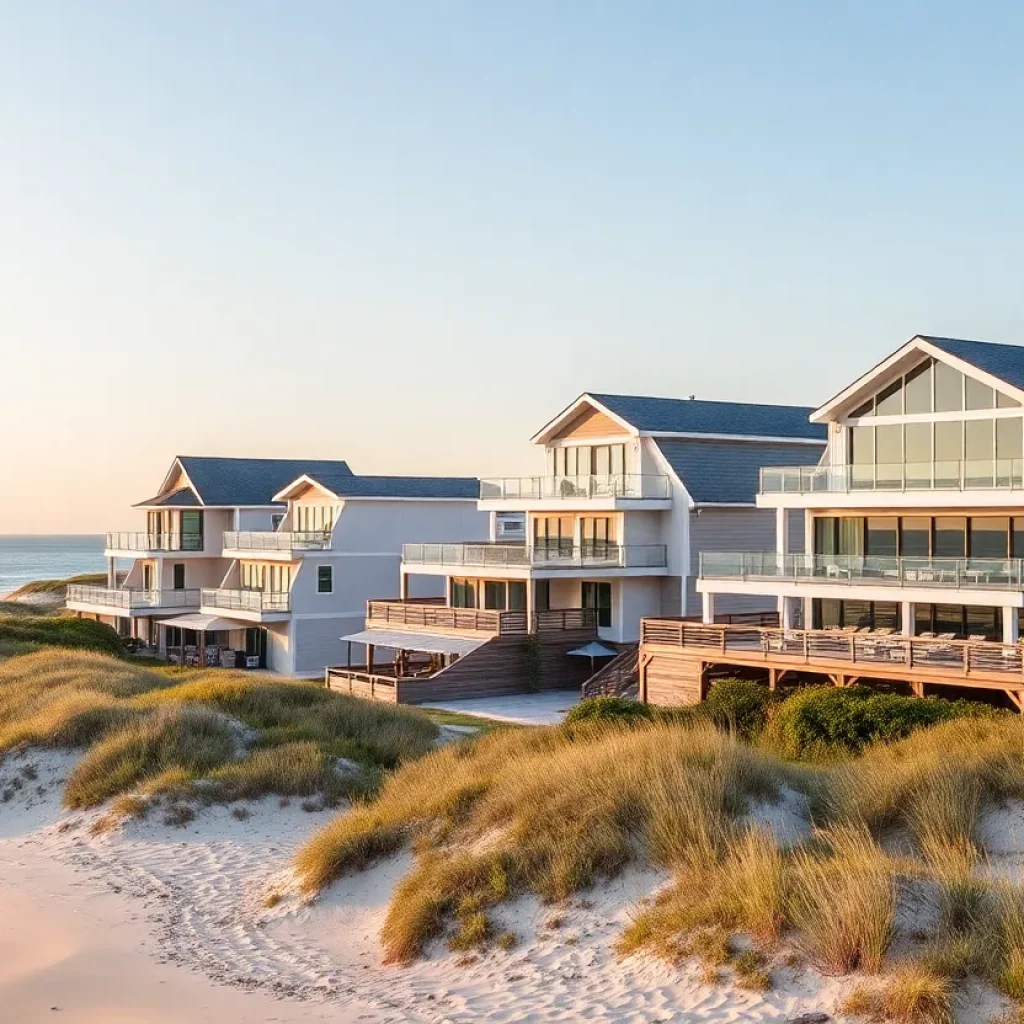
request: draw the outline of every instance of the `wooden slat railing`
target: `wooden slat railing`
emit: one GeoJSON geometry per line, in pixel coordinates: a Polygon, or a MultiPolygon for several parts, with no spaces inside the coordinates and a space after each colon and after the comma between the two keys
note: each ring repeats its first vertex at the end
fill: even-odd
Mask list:
{"type": "Polygon", "coordinates": [[[761,657],[767,662],[776,656],[810,665],[816,662],[847,662],[853,665],[907,666],[959,674],[1003,677],[1016,683],[1024,680],[1024,660],[1021,646],[987,641],[963,641],[822,630],[790,630],[733,625],[706,624],[677,619],[642,619],[641,643],[690,647],[713,653],[761,657]]]}
{"type": "Polygon", "coordinates": [[[501,632],[502,616],[509,613],[486,610],[451,608],[441,604],[412,601],[408,602],[396,601],[368,600],[366,621],[368,626],[399,625],[463,630],[496,634],[501,632]]]}

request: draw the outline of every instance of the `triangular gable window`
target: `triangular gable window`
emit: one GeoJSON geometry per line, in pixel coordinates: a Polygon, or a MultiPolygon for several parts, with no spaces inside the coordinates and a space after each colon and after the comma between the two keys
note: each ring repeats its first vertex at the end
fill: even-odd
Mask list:
{"type": "Polygon", "coordinates": [[[996,408],[1014,408],[1022,406],[1018,400],[1007,395],[943,362],[929,358],[894,380],[854,411],[850,417],[856,419],[865,417],[981,410],[996,408]]]}

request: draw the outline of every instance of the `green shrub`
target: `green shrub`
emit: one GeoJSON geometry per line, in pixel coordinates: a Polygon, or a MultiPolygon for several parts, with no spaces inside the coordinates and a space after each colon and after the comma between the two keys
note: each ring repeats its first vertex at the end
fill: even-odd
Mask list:
{"type": "Polygon", "coordinates": [[[950,701],[938,698],[918,698],[878,692],[868,687],[857,686],[848,688],[814,687],[799,691],[771,709],[764,738],[775,751],[785,757],[800,759],[830,752],[856,753],[874,741],[891,741],[905,738],[916,730],[959,718],[990,717],[1001,713],[989,706],[965,701],[950,701]]]}
{"type": "Polygon", "coordinates": [[[599,696],[582,700],[571,708],[565,718],[565,723],[569,725],[586,722],[633,722],[650,720],[654,715],[652,709],[649,705],[630,699],[613,696],[599,696]]]}
{"type": "Polygon", "coordinates": [[[109,626],[93,620],[75,618],[70,616],[20,615],[16,616],[0,616],[0,643],[35,644],[95,651],[118,656],[121,652],[121,641],[116,631],[109,626]]]}
{"type": "Polygon", "coordinates": [[[771,691],[764,685],[750,680],[724,679],[713,684],[703,706],[704,712],[715,725],[748,738],[762,731],[768,720],[770,707],[781,700],[781,696],[771,691]]]}

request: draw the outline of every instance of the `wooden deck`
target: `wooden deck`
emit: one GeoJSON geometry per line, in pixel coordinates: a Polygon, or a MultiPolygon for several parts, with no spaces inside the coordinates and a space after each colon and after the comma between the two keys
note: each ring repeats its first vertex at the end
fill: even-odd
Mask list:
{"type": "Polygon", "coordinates": [[[454,608],[446,606],[442,599],[411,600],[369,600],[367,604],[366,629],[381,628],[399,628],[404,630],[462,635],[523,636],[529,632],[540,633],[563,632],[569,630],[596,629],[596,612],[590,609],[575,608],[540,611],[535,613],[529,630],[526,612],[454,608]]]}
{"type": "Polygon", "coordinates": [[[952,686],[1003,691],[1017,708],[1024,711],[1024,663],[1021,646],[989,642],[948,641],[903,636],[816,630],[789,630],[736,625],[707,625],[679,619],[644,619],[641,628],[640,673],[640,699],[659,704],[695,704],[706,696],[709,671],[730,666],[764,668],[772,688],[792,673],[820,675],[837,686],[876,681],[906,683],[920,697],[928,686],[952,686]]]}

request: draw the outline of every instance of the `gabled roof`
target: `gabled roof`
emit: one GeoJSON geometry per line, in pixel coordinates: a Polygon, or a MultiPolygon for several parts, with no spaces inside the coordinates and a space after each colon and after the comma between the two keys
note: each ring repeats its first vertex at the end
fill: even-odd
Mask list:
{"type": "MultiPolygon", "coordinates": [[[[339,476],[352,474],[345,461],[332,460],[270,459],[180,456],[175,460],[165,480],[162,490],[171,484],[178,468],[183,473],[194,494],[202,505],[215,507],[250,506],[266,506],[274,504],[274,495],[297,477],[306,472],[326,472],[339,476]]],[[[158,497],[141,505],[170,504],[169,497],[158,497]]]]}
{"type": "Polygon", "coordinates": [[[754,504],[759,487],[759,471],[762,466],[816,466],[822,457],[823,447],[770,442],[657,438],[654,442],[691,497],[695,504],[754,504]]]}
{"type": "Polygon", "coordinates": [[[199,507],[201,503],[194,490],[187,486],[164,495],[151,498],[139,503],[134,507],[152,507],[156,506],[167,507],[199,507]]]}
{"type": "Polygon", "coordinates": [[[810,422],[812,407],[621,395],[585,392],[537,433],[532,440],[536,443],[543,443],[551,437],[587,403],[604,412],[636,434],[664,435],[681,434],[776,438],[790,438],[794,441],[825,441],[826,429],[810,422]]]}
{"type": "Polygon", "coordinates": [[[475,500],[479,499],[479,480],[475,478],[381,476],[354,475],[350,473],[335,474],[328,472],[308,472],[291,481],[276,493],[275,500],[283,501],[301,487],[311,484],[319,487],[330,495],[339,499],[366,498],[446,499],[475,500]]]}
{"type": "Polygon", "coordinates": [[[857,408],[862,399],[894,377],[909,370],[927,355],[946,362],[1019,400],[1024,402],[1024,346],[921,335],[916,335],[813,412],[811,420],[820,424],[848,407],[857,408]]]}

